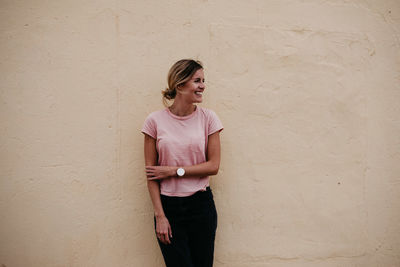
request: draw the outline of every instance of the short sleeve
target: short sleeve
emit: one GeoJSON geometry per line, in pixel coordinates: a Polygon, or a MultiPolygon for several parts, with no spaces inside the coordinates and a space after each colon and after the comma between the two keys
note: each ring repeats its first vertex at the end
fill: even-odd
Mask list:
{"type": "Polygon", "coordinates": [[[209,109],[209,113],[208,130],[208,135],[210,135],[218,131],[219,131],[223,130],[223,126],[222,123],[214,111],[210,110],[209,109]]]}
{"type": "Polygon", "coordinates": [[[150,136],[155,139],[157,139],[157,133],[156,124],[153,117],[150,114],[145,120],[143,126],[141,130],[141,132],[150,136]]]}

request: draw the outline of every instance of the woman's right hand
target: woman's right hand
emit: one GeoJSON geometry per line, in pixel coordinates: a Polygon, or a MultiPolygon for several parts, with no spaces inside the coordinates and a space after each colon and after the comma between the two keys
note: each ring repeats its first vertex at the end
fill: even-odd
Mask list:
{"type": "Polygon", "coordinates": [[[164,216],[158,216],[160,217],[156,217],[156,234],[158,239],[164,244],[171,244],[171,242],[170,238],[172,238],[172,233],[170,225],[168,219],[164,216]]]}

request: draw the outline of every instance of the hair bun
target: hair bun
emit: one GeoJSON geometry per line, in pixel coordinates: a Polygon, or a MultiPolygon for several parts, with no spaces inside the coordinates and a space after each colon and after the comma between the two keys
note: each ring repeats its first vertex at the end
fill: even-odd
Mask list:
{"type": "Polygon", "coordinates": [[[163,96],[169,100],[173,99],[173,97],[174,99],[176,95],[176,91],[175,90],[171,90],[171,89],[167,87],[166,89],[162,91],[163,96]]]}

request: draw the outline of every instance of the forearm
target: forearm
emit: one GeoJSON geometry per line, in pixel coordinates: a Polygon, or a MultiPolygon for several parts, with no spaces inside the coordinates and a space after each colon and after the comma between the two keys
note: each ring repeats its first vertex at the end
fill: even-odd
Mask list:
{"type": "Polygon", "coordinates": [[[185,173],[183,177],[204,176],[215,175],[218,173],[219,167],[219,163],[211,161],[206,161],[206,162],[194,165],[188,166],[184,166],[174,167],[174,172],[176,175],[176,170],[180,167],[184,168],[185,169],[185,173]]]}
{"type": "Polygon", "coordinates": [[[159,182],[157,181],[148,180],[147,184],[148,186],[149,193],[152,201],[154,212],[155,218],[165,216],[162,205],[160,195],[160,189],[159,182]]]}

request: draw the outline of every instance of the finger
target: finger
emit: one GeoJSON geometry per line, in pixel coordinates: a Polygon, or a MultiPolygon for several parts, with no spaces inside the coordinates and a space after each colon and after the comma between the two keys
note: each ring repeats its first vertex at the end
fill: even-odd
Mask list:
{"type": "Polygon", "coordinates": [[[161,234],[160,236],[160,240],[163,244],[167,244],[166,240],[165,239],[164,234],[161,234]]]}
{"type": "Polygon", "coordinates": [[[162,178],[158,176],[154,176],[156,177],[150,177],[146,178],[150,181],[151,180],[156,180],[162,178]]]}
{"type": "Polygon", "coordinates": [[[170,238],[172,238],[172,230],[169,224],[168,229],[168,230],[170,238]]]}
{"type": "Polygon", "coordinates": [[[167,244],[171,244],[171,242],[168,236],[168,232],[163,235],[166,237],[164,237],[167,244]]]}
{"type": "Polygon", "coordinates": [[[156,230],[156,235],[157,239],[160,239],[161,238],[161,234],[157,231],[156,230]]]}

